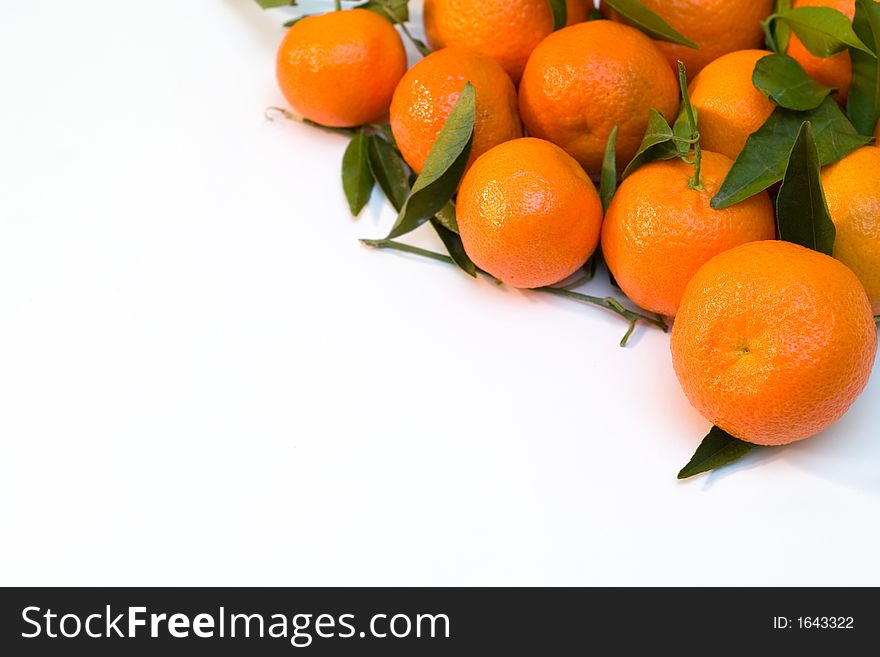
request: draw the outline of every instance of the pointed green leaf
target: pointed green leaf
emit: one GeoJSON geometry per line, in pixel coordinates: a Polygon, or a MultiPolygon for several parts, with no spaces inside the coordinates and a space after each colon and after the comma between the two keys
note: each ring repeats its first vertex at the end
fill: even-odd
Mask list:
{"type": "Polygon", "coordinates": [[[342,180],[344,192],[353,216],[357,216],[369,200],[374,184],[374,179],[370,169],[368,155],[368,138],[362,128],[352,138],[343,156],[342,165],[342,180]]]}
{"type": "Polygon", "coordinates": [[[549,2],[554,21],[554,31],[559,30],[565,27],[567,23],[567,11],[566,0],[549,0],[549,2]]]}
{"type": "Polygon", "coordinates": [[[739,440],[717,427],[713,427],[696,451],[691,460],[678,474],[678,479],[685,479],[723,467],[740,459],[754,449],[756,445],[739,440]]]}
{"type": "Polygon", "coordinates": [[[604,155],[601,173],[599,194],[602,201],[603,209],[607,211],[615,193],[617,188],[617,176],[618,178],[616,159],[616,141],[619,129],[616,125],[612,130],[607,143],[604,155]]]}
{"type": "MultiPolygon", "coordinates": [[[[866,54],[854,48],[850,52],[852,58],[853,76],[852,86],[848,98],[847,110],[850,118],[859,133],[873,137],[880,114],[880,63],[877,58],[866,54]]],[[[856,0],[856,9],[853,27],[856,34],[876,53],[880,53],[880,5],[872,0],[856,0]]]]}
{"type": "Polygon", "coordinates": [[[848,17],[835,9],[827,7],[801,7],[788,10],[779,16],[812,54],[819,57],[829,57],[850,48],[861,50],[872,55],[870,50],[855,33],[848,17]]]}
{"type": "Polygon", "coordinates": [[[396,238],[413,230],[431,218],[451,200],[463,175],[472,147],[475,116],[475,91],[471,84],[467,83],[439,134],[423,168],[399,214],[397,221],[389,234],[388,239],[396,238]]]}
{"type": "Polygon", "coordinates": [[[802,125],[790,155],[787,168],[777,199],[777,217],[780,239],[802,245],[830,256],[833,252],[836,230],[831,218],[822,186],[818,151],[810,123],[805,121],[802,125]]]}
{"type": "Polygon", "coordinates": [[[674,29],[661,17],[648,9],[638,0],[603,0],[603,4],[616,11],[629,23],[638,28],[649,36],[656,39],[690,47],[699,50],[699,45],[674,29]]]}
{"type": "Polygon", "coordinates": [[[409,181],[410,172],[403,159],[394,146],[384,139],[376,135],[370,135],[368,148],[370,168],[375,179],[393,207],[399,212],[405,202],[410,190],[409,181]]]}
{"type": "Polygon", "coordinates": [[[765,93],[778,105],[789,109],[802,111],[815,109],[834,91],[812,79],[795,59],[787,55],[773,54],[759,60],[753,72],[753,83],[756,88],[765,93]]]}
{"type": "Polygon", "coordinates": [[[711,204],[714,209],[723,209],[742,201],[766,189],[783,178],[791,151],[803,122],[808,120],[812,125],[820,162],[824,166],[838,161],[854,150],[870,142],[870,138],[859,135],[833,99],[827,98],[818,108],[805,112],[799,112],[778,107],[764,125],[750,137],[711,204]]]}
{"type": "Polygon", "coordinates": [[[646,133],[636,155],[623,172],[623,178],[626,178],[643,165],[653,161],[670,159],[678,156],[678,150],[673,140],[674,136],[673,130],[663,115],[651,108],[649,115],[649,121],[646,133]]]}
{"type": "Polygon", "coordinates": [[[430,220],[431,224],[441,239],[455,264],[469,275],[476,278],[477,274],[477,268],[465,251],[460,236],[446,227],[442,221],[435,217],[430,220]]]}

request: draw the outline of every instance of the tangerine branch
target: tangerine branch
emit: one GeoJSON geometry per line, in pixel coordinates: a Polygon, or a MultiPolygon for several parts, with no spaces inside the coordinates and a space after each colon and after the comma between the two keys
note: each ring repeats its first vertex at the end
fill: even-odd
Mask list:
{"type": "MultiPolygon", "coordinates": [[[[639,322],[654,326],[667,334],[669,327],[660,316],[652,317],[626,309],[615,297],[606,297],[602,298],[575,292],[569,289],[548,287],[534,289],[535,292],[541,292],[602,308],[620,316],[629,324],[628,329],[620,343],[620,347],[626,347],[628,342],[639,322]]],[[[361,243],[372,248],[387,249],[411,254],[454,265],[454,260],[449,256],[392,240],[382,239],[378,240],[362,239],[361,243]]],[[[488,275],[485,271],[477,269],[480,273],[488,275]]]]}

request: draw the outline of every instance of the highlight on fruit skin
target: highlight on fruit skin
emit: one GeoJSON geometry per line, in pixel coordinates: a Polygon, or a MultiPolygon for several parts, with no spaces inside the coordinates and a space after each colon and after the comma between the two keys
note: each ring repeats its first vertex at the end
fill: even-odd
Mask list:
{"type": "Polygon", "coordinates": [[[374,12],[364,9],[348,9],[302,18],[289,29],[278,48],[276,60],[276,76],[280,89],[295,113],[321,125],[331,127],[353,127],[385,120],[394,90],[406,71],[407,63],[406,53],[401,39],[391,22],[374,12]]]}
{"type": "Polygon", "coordinates": [[[655,109],[672,121],[677,116],[680,96],[678,80],[668,62],[650,38],[634,28],[604,20],[596,20],[564,28],[547,37],[533,52],[529,59],[519,87],[520,114],[529,135],[553,142],[567,151],[593,176],[600,173],[607,141],[614,127],[618,126],[617,155],[621,168],[636,155],[648,124],[649,110],[655,109]]]}
{"type": "Polygon", "coordinates": [[[601,201],[593,183],[577,162],[560,148],[549,142],[533,138],[522,138],[501,144],[481,156],[472,166],[462,181],[457,202],[458,225],[464,249],[476,265],[510,286],[521,288],[537,288],[552,285],[572,275],[586,263],[598,245],[602,216],[601,201]]]}
{"type": "Polygon", "coordinates": [[[390,124],[397,144],[405,160],[416,173],[421,171],[439,133],[467,82],[473,85],[476,95],[476,114],[470,163],[489,149],[505,141],[522,137],[522,125],[520,120],[515,87],[500,65],[488,57],[476,51],[460,48],[448,48],[434,52],[417,63],[403,76],[395,91],[390,108],[390,124]]]}
{"type": "Polygon", "coordinates": [[[687,286],[672,333],[671,348],[675,373],[689,401],[707,420],[741,440],[761,445],[783,445],[813,437],[841,418],[867,386],[877,351],[877,331],[866,293],[855,274],[836,259],[785,241],[764,241],[747,244],[718,255],[701,268],[687,286]]]}

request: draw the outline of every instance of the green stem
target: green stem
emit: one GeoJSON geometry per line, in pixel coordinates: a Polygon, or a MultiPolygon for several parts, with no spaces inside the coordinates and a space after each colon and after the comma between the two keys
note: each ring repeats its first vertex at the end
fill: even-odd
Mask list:
{"type": "Polygon", "coordinates": [[[398,24],[405,35],[416,48],[423,57],[426,57],[432,53],[432,50],[426,46],[427,45],[420,40],[415,38],[405,25],[405,23],[398,23],[398,24]]]}
{"type": "Polygon", "coordinates": [[[880,316],[874,316],[874,320],[876,325],[880,326],[880,316]]]}
{"type": "Polygon", "coordinates": [[[432,52],[422,41],[414,37],[407,27],[405,23],[398,21],[385,0],[377,0],[379,5],[383,12],[391,22],[399,26],[403,33],[416,48],[423,57],[429,56],[432,52]]]}
{"type": "Polygon", "coordinates": [[[336,11],[340,11],[342,8],[342,4],[341,0],[334,0],[335,10],[336,11]]]}
{"type": "Polygon", "coordinates": [[[358,129],[354,128],[340,128],[325,126],[300,116],[284,108],[273,106],[269,106],[264,111],[264,116],[267,121],[274,121],[277,114],[285,119],[318,128],[332,133],[341,134],[352,136],[357,133],[358,129]]]}
{"type": "Polygon", "coordinates": [[[372,248],[385,249],[393,250],[416,255],[442,262],[455,265],[454,260],[449,256],[406,244],[392,240],[378,240],[360,239],[361,243],[372,248]]]}
{"type": "Polygon", "coordinates": [[[652,325],[664,332],[668,332],[668,325],[660,318],[650,317],[646,315],[628,310],[614,297],[601,298],[564,289],[547,287],[536,290],[579,302],[604,308],[618,314],[629,323],[629,329],[621,341],[620,347],[626,346],[639,321],[652,325]]]}
{"type": "MultiPolygon", "coordinates": [[[[626,347],[629,339],[632,335],[639,321],[656,327],[665,333],[669,331],[668,326],[661,317],[650,317],[646,315],[628,310],[616,299],[612,297],[600,298],[560,288],[545,287],[535,289],[534,292],[541,292],[576,301],[580,303],[596,306],[612,312],[620,316],[629,323],[629,328],[620,343],[620,347],[626,347]]],[[[361,243],[374,248],[394,250],[411,254],[454,265],[454,260],[449,256],[392,240],[372,240],[362,239],[361,243]]]]}
{"type": "Polygon", "coordinates": [[[690,182],[689,188],[702,191],[701,176],[702,153],[696,115],[689,96],[687,77],[685,68],[683,63],[680,60],[678,64],[679,72],[679,78],[682,96],[682,102],[684,103],[690,129],[693,146],[695,155],[694,160],[694,177],[690,182]]]}

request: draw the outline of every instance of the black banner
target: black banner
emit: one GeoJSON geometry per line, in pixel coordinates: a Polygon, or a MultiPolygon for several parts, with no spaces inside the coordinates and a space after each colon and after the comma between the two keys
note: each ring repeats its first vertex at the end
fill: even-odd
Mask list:
{"type": "Polygon", "coordinates": [[[261,589],[69,588],[65,589],[4,589],[0,595],[0,646],[7,655],[85,654],[90,655],[289,655],[301,653],[311,655],[452,655],[485,649],[490,654],[576,654],[605,646],[615,653],[653,646],[659,649],[704,649],[764,651],[805,647],[849,652],[880,641],[880,604],[874,589],[348,589],[261,589]]]}

